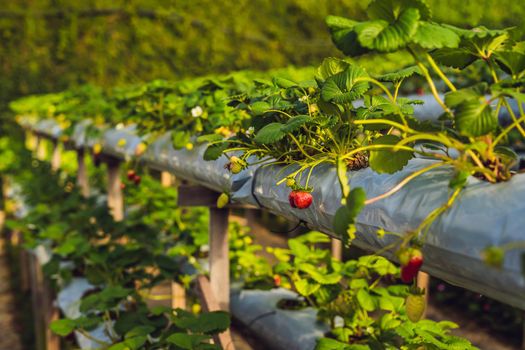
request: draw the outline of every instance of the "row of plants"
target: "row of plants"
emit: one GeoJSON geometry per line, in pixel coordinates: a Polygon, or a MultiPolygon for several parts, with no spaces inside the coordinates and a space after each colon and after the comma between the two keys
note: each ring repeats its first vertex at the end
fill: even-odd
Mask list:
{"type": "MultiPolygon", "coordinates": [[[[19,115],[34,111],[39,118],[52,116],[66,127],[65,141],[76,123],[94,115],[94,125],[134,124],[145,141],[138,150],[139,155],[158,134],[170,132],[175,149],[191,149],[195,143],[208,143],[204,160],[213,160],[225,154],[229,159],[228,170],[235,174],[260,163],[280,165],[286,173],[276,184],[290,187],[290,207],[305,209],[316,203],[309,180],[314,169],[325,163],[336,167],[342,194],[341,206],[335,215],[333,230],[349,245],[356,236],[356,218],[364,207],[393,195],[414,179],[438,168],[449,169],[450,178],[447,201],[438,206],[418,225],[407,232],[388,232],[388,226],[377,231],[379,236],[392,235],[400,238],[384,249],[394,252],[400,262],[402,281],[412,284],[424,260],[421,251],[433,223],[457,201],[469,181],[483,181],[491,184],[508,181],[520,171],[517,167],[518,155],[509,147],[513,137],[523,138],[525,116],[522,105],[524,98],[525,53],[521,33],[513,28],[492,30],[482,27],[467,29],[434,22],[429,8],[424,0],[374,0],[368,7],[369,20],[360,22],[340,17],[328,17],[327,21],[334,43],[344,54],[353,57],[365,55],[400,53],[411,56],[414,65],[386,74],[372,74],[349,59],[329,58],[322,63],[313,79],[302,81],[277,76],[270,79],[231,78],[199,80],[172,84],[158,81],[139,87],[116,90],[110,94],[97,90],[78,91],[68,95],[36,97],[15,102],[11,106],[19,115]],[[369,167],[377,173],[392,174],[400,170],[415,156],[432,160],[377,197],[367,198],[363,189],[349,187],[348,172],[369,167]],[[422,102],[399,96],[403,84],[418,75],[444,112],[436,122],[422,122],[414,117],[414,106],[422,102]],[[486,81],[472,79],[472,67],[483,65],[490,78],[486,81]],[[498,118],[502,109],[508,110],[512,121],[506,123],[498,118]],[[455,69],[455,80],[446,75],[443,65],[455,69]],[[510,98],[518,103],[518,116],[510,106],[510,98]],[[441,97],[438,86],[444,86],[445,98],[441,97]]],[[[502,267],[505,251],[523,248],[518,241],[498,247],[486,247],[484,261],[495,267],[502,267]]],[[[342,342],[355,343],[355,339],[347,336],[342,342]]],[[[94,146],[96,155],[103,150],[94,146]]],[[[101,132],[93,126],[92,133],[101,132]]]]}
{"type": "MultiPolygon", "coordinates": [[[[91,339],[103,349],[198,349],[215,348],[206,343],[210,335],[223,330],[230,324],[224,313],[194,313],[160,306],[148,307],[152,287],[165,280],[174,278],[188,288],[192,277],[180,271],[181,257],[199,270],[198,262],[206,253],[200,248],[207,243],[206,216],[203,210],[182,210],[176,206],[176,189],[163,187],[153,178],[143,174],[140,186],[131,181],[125,188],[128,213],[124,222],[115,222],[110,215],[107,206],[95,197],[83,198],[73,183],[73,179],[64,172],[52,173],[48,163],[34,160],[26,164],[30,171],[17,170],[15,179],[22,186],[24,202],[30,207],[29,213],[20,221],[11,221],[8,225],[22,231],[28,249],[43,244],[51,248],[52,258],[44,267],[45,274],[56,282],[57,287],[63,287],[74,277],[85,277],[94,287],[83,296],[80,306],[83,316],[76,319],[63,319],[52,323],[52,330],[65,337],[75,330],[91,339]],[[103,323],[109,341],[93,338],[88,331],[103,323]]],[[[318,342],[317,349],[409,349],[424,346],[430,349],[473,348],[468,341],[449,334],[450,329],[457,327],[454,323],[421,320],[425,305],[422,292],[396,282],[399,271],[397,267],[381,256],[366,256],[343,263],[331,257],[329,250],[317,248],[329,241],[327,236],[318,232],[312,232],[288,241],[289,249],[269,248],[278,261],[274,266],[256,253],[263,248],[253,243],[247,229],[235,223],[230,226],[231,270],[232,279],[243,282],[244,288],[266,289],[283,286],[294,291],[302,298],[293,300],[283,300],[277,305],[286,309],[297,309],[309,306],[317,309],[319,321],[329,323],[333,330],[318,342]]],[[[123,171],[124,178],[138,170],[123,171]]],[[[199,307],[195,303],[191,310],[198,312],[199,307]]]]}

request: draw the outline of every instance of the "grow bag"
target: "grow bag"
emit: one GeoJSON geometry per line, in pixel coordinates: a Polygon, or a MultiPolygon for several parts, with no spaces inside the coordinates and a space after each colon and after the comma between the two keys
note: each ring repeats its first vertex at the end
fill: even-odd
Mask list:
{"type": "Polygon", "coordinates": [[[291,291],[280,288],[268,291],[252,290],[232,291],[230,302],[230,311],[235,318],[267,344],[271,344],[273,350],[314,350],[317,340],[331,329],[326,325],[317,321],[317,311],[312,308],[291,311],[278,309],[276,305],[280,299],[296,299],[298,295],[291,291]]]}
{"type": "Polygon", "coordinates": [[[257,167],[250,167],[237,174],[231,174],[225,167],[228,162],[228,158],[224,155],[215,161],[204,161],[203,156],[207,146],[206,144],[200,144],[196,143],[193,149],[189,150],[184,148],[176,150],[173,147],[170,133],[166,133],[150,144],[141,159],[151,167],[158,170],[168,171],[176,176],[204,186],[218,192],[225,192],[230,194],[233,201],[255,205],[257,204],[252,194],[253,177],[257,167]]]}
{"type": "MultiPolygon", "coordinates": [[[[520,256],[523,251],[511,251],[506,254],[503,268],[499,270],[486,265],[481,257],[482,250],[489,246],[525,240],[525,215],[525,175],[516,175],[509,182],[490,184],[472,177],[452,207],[436,220],[431,227],[425,240],[424,250],[425,260],[422,270],[456,285],[478,292],[525,310],[525,280],[522,274],[520,256]]],[[[396,237],[390,235],[380,238],[376,233],[379,228],[394,232],[404,233],[415,229],[430,212],[446,202],[451,192],[448,186],[454,169],[443,167],[432,170],[410,182],[394,195],[366,206],[357,218],[357,236],[355,244],[365,249],[376,251],[395,241],[396,237]]],[[[290,190],[283,186],[275,186],[276,180],[293,171],[283,172],[280,166],[258,168],[255,179],[254,194],[263,207],[287,217],[302,220],[311,227],[332,235],[332,222],[335,214],[340,205],[341,193],[335,169],[329,166],[320,166],[313,171],[309,185],[313,187],[313,205],[305,210],[294,209],[289,205],[288,196],[290,190]]],[[[351,188],[362,187],[370,198],[383,194],[415,171],[429,165],[431,161],[423,159],[413,159],[403,170],[394,174],[378,174],[368,168],[348,173],[351,188]]]]}

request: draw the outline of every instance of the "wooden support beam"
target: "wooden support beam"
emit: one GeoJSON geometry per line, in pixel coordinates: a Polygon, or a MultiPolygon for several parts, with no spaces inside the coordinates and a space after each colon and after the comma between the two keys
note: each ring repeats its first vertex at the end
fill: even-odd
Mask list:
{"type": "Polygon", "coordinates": [[[29,260],[30,266],[29,270],[30,274],[31,298],[32,307],[33,315],[34,329],[35,341],[35,350],[45,350],[45,330],[43,326],[43,321],[41,297],[42,274],[36,257],[34,254],[29,254],[29,260]]]}
{"type": "Polygon", "coordinates": [[[340,261],[342,261],[343,245],[341,239],[331,238],[331,247],[332,257],[340,261]]]}
{"type": "Polygon", "coordinates": [[[53,321],[60,319],[60,313],[58,309],[55,304],[55,295],[50,285],[45,278],[43,282],[42,299],[43,305],[41,305],[43,313],[43,320],[45,332],[46,350],[60,350],[60,337],[50,330],[50,326],[53,321]]]}
{"type": "Polygon", "coordinates": [[[47,155],[46,145],[45,144],[44,139],[40,136],[36,136],[36,158],[42,161],[46,159],[47,155]]]}
{"type": "Polygon", "coordinates": [[[53,148],[51,159],[51,167],[53,171],[58,171],[60,167],[61,163],[61,151],[59,142],[56,140],[52,140],[53,148]]]}
{"type": "Polygon", "coordinates": [[[209,253],[210,267],[210,280],[211,288],[221,309],[227,311],[229,310],[230,290],[229,261],[228,223],[229,221],[229,209],[225,208],[222,209],[210,207],[209,230],[209,243],[210,249],[209,253]]]}
{"type": "MultiPolygon", "coordinates": [[[[174,310],[177,308],[186,309],[186,292],[183,286],[173,281],[171,283],[171,306],[174,310]]],[[[160,175],[161,183],[162,187],[168,187],[173,186],[175,181],[175,177],[171,173],[163,171],[160,175]]]]}
{"type": "MultiPolygon", "coordinates": [[[[178,187],[178,206],[195,207],[216,207],[217,200],[220,195],[220,193],[199,185],[189,185],[183,184],[178,187]]],[[[250,209],[256,209],[256,207],[251,205],[241,204],[229,204],[227,208],[250,209]]]]}
{"type": "MultiPolygon", "coordinates": [[[[215,298],[216,293],[212,291],[212,287],[209,280],[206,276],[201,275],[197,277],[197,284],[202,306],[204,311],[209,312],[222,310],[219,304],[215,298]]],[[[215,344],[219,345],[223,350],[236,350],[229,330],[226,331],[215,336],[214,335],[214,340],[215,344]]]]}
{"type": "Polygon", "coordinates": [[[81,190],[82,196],[88,197],[90,190],[89,185],[89,181],[85,159],[85,153],[84,149],[77,149],[77,183],[81,190]]]}
{"type": "MultiPolygon", "coordinates": [[[[426,273],[422,271],[419,271],[417,277],[417,286],[425,290],[425,296],[426,304],[428,304],[429,296],[430,276],[426,273]]],[[[426,314],[426,309],[423,315],[424,318],[426,314]]]]}
{"type": "Polygon", "coordinates": [[[108,195],[108,205],[115,220],[118,221],[122,221],[124,217],[124,207],[122,190],[121,186],[120,167],[121,161],[114,159],[110,159],[107,161],[108,181],[108,187],[107,191],[108,195]]]}

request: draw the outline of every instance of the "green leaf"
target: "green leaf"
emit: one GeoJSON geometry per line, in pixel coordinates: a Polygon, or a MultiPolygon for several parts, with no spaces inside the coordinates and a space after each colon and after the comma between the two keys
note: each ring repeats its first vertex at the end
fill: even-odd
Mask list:
{"type": "Polygon", "coordinates": [[[166,341],[175,345],[183,349],[190,350],[196,350],[197,346],[210,339],[210,337],[206,335],[191,334],[179,333],[174,333],[167,338],[166,341]]]}
{"type": "Polygon", "coordinates": [[[370,312],[375,310],[376,308],[376,304],[374,298],[364,289],[360,289],[357,294],[357,299],[361,307],[365,310],[370,312]]]}
{"type": "Polygon", "coordinates": [[[256,101],[250,105],[251,110],[255,116],[261,115],[265,113],[267,110],[271,109],[271,105],[267,102],[261,101],[256,101]]]}
{"type": "Polygon", "coordinates": [[[208,146],[205,151],[203,155],[203,159],[207,161],[217,160],[229,146],[229,142],[220,142],[222,143],[213,144],[208,146]]]}
{"type": "Polygon", "coordinates": [[[230,318],[228,313],[220,311],[209,312],[196,315],[177,308],[177,315],[173,322],[178,327],[189,330],[195,333],[215,333],[225,331],[230,325],[230,318]]]}
{"type": "Polygon", "coordinates": [[[279,77],[274,77],[273,80],[274,84],[279,87],[282,88],[288,88],[297,87],[298,85],[297,83],[291,80],[285,78],[279,77]]]}
{"type": "Polygon", "coordinates": [[[338,237],[343,238],[345,237],[348,229],[349,225],[353,223],[353,218],[352,218],[348,209],[346,206],[341,206],[336,212],[334,216],[333,223],[333,228],[334,232],[338,237]]]}
{"type": "Polygon", "coordinates": [[[295,286],[296,288],[298,293],[304,296],[308,296],[316,292],[321,286],[320,284],[316,283],[312,283],[310,282],[306,279],[299,279],[295,282],[295,286]]]}
{"type": "Polygon", "coordinates": [[[467,171],[457,171],[454,176],[450,181],[449,183],[449,187],[453,189],[463,188],[466,184],[469,176],[471,174],[467,171]]]}
{"type": "Polygon", "coordinates": [[[74,320],[68,319],[59,319],[61,320],[56,320],[51,323],[50,327],[51,331],[60,336],[64,337],[68,335],[74,331],[76,327],[76,323],[74,320]]]}
{"type": "Polygon", "coordinates": [[[446,47],[449,48],[454,48],[458,47],[460,40],[460,36],[450,29],[442,26],[436,23],[430,22],[420,22],[417,30],[413,38],[413,42],[417,43],[422,47],[426,49],[438,49],[446,47]]]}
{"type": "Polygon", "coordinates": [[[343,60],[336,58],[330,57],[324,59],[322,63],[318,68],[316,78],[323,81],[332,76],[343,71],[349,67],[351,64],[343,60]]]}
{"type": "Polygon", "coordinates": [[[455,111],[455,121],[457,129],[462,135],[473,137],[476,137],[488,134],[498,127],[498,118],[488,102],[483,98],[469,100],[460,104],[455,111]]]}
{"type": "Polygon", "coordinates": [[[448,92],[445,96],[445,104],[450,107],[453,108],[458,106],[464,102],[474,99],[479,99],[483,98],[488,91],[488,84],[484,82],[465,88],[454,91],[448,92]]]}
{"type": "Polygon", "coordinates": [[[279,123],[270,123],[265,126],[261,129],[259,131],[254,138],[255,142],[266,144],[271,144],[276,142],[282,139],[286,134],[283,130],[283,124],[279,123]]]}
{"type": "Polygon", "coordinates": [[[323,273],[319,272],[319,268],[307,263],[298,264],[298,268],[302,271],[306,273],[314,280],[318,283],[325,285],[336,284],[341,280],[342,276],[341,274],[335,272],[333,273],[323,273]]]}
{"type": "MultiPolygon", "coordinates": [[[[413,75],[413,74],[417,74],[420,75],[421,73],[419,67],[415,66],[410,66],[403,69],[399,70],[395,72],[385,74],[378,77],[376,78],[380,81],[387,82],[397,82],[407,78],[413,75]]],[[[378,96],[380,97],[385,101],[387,100],[382,96],[378,96]]],[[[372,96],[372,98],[376,97],[377,96],[372,96]]]]}
{"type": "Polygon", "coordinates": [[[298,129],[302,126],[311,121],[312,118],[308,115],[298,115],[298,116],[291,117],[283,127],[282,125],[282,132],[287,133],[293,132],[294,131],[298,129]]]}
{"type": "Polygon", "coordinates": [[[417,30],[420,17],[419,11],[414,8],[408,8],[402,11],[394,21],[378,20],[363,22],[355,26],[355,32],[357,33],[359,42],[364,47],[382,52],[390,52],[395,51],[406,46],[417,30]]]}
{"type": "Polygon", "coordinates": [[[189,131],[173,131],[171,135],[172,143],[174,148],[177,149],[181,149],[183,148],[189,143],[191,135],[189,131]]]}
{"type": "MultiPolygon", "coordinates": [[[[391,149],[382,149],[378,150],[370,150],[369,163],[371,168],[378,173],[389,173],[391,174],[402,169],[413,156],[412,152],[405,150],[394,151],[391,149]]],[[[375,140],[372,144],[375,145],[394,145],[401,141],[401,139],[394,135],[384,135],[375,140]]]]}
{"type": "Polygon", "coordinates": [[[357,39],[357,33],[353,30],[358,22],[346,18],[335,16],[328,16],[325,21],[330,31],[335,46],[346,55],[351,56],[357,56],[369,52],[369,50],[360,45],[357,39]]]}
{"type": "Polygon", "coordinates": [[[364,208],[366,199],[366,193],[364,189],[360,187],[358,187],[351,190],[346,202],[346,206],[348,209],[349,213],[353,220],[352,221],[354,222],[356,218],[363,208],[364,208]]]}
{"type": "Polygon", "coordinates": [[[336,166],[337,174],[339,182],[341,188],[342,198],[342,202],[343,206],[346,202],[346,199],[350,192],[349,180],[347,176],[347,164],[342,158],[338,157],[336,166]]]}
{"type": "MultiPolygon", "coordinates": [[[[334,339],[328,338],[320,338],[317,342],[315,349],[316,350],[349,350],[350,346],[347,344],[334,339]]],[[[365,347],[362,349],[366,350],[369,350],[369,347],[365,347]]]]}
{"type": "Polygon", "coordinates": [[[368,82],[361,79],[369,76],[364,69],[354,65],[350,65],[347,69],[332,76],[326,80],[321,89],[321,96],[324,101],[342,104],[349,103],[356,100],[362,96],[369,88],[368,82]]]}
{"type": "Polygon", "coordinates": [[[521,77],[525,72],[525,53],[510,51],[500,51],[494,54],[497,62],[502,69],[507,73],[513,76],[521,77]]]}
{"type": "Polygon", "coordinates": [[[430,8],[425,0],[372,0],[367,9],[367,14],[370,19],[378,19],[393,22],[398,18],[400,12],[409,8],[417,9],[420,15],[422,20],[431,20],[431,12],[430,8]]]}
{"type": "Polygon", "coordinates": [[[445,48],[436,50],[431,53],[432,57],[439,63],[445,66],[461,69],[463,69],[471,64],[478,58],[465,49],[460,47],[461,48],[445,48]]]}

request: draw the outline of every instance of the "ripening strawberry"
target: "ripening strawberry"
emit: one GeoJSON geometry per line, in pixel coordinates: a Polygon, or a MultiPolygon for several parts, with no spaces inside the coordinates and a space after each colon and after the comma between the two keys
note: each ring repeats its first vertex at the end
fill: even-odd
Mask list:
{"type": "Polygon", "coordinates": [[[135,171],[130,169],[127,173],[127,177],[129,181],[133,181],[136,175],[136,172],[135,171]]]}
{"type": "Polygon", "coordinates": [[[401,278],[403,282],[408,283],[412,282],[417,275],[423,263],[423,257],[422,252],[418,249],[411,249],[410,254],[410,258],[406,264],[402,266],[401,271],[401,278]]]}
{"type": "Polygon", "coordinates": [[[277,288],[278,287],[281,285],[282,281],[281,276],[276,274],[276,275],[273,276],[274,284],[277,288]]]}
{"type": "Polygon", "coordinates": [[[299,190],[295,191],[291,191],[296,193],[293,197],[293,201],[295,205],[296,208],[301,209],[305,209],[309,207],[312,204],[313,198],[312,194],[310,192],[299,190]]]}
{"type": "Polygon", "coordinates": [[[138,186],[141,182],[141,176],[139,175],[135,175],[133,178],[133,182],[138,186]]]}
{"type": "Polygon", "coordinates": [[[426,307],[426,302],[425,298],[423,294],[409,294],[406,300],[406,304],[405,306],[408,319],[413,322],[417,322],[421,320],[425,311],[426,307]]]}

